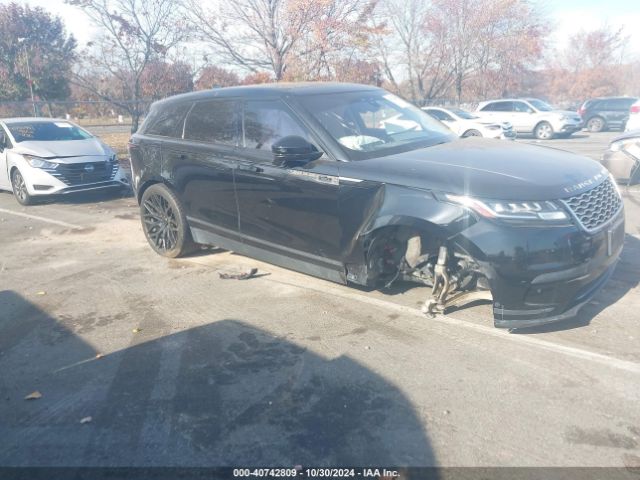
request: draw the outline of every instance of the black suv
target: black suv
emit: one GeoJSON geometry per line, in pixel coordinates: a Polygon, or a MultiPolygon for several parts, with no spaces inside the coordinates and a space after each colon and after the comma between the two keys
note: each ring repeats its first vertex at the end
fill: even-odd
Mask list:
{"type": "Polygon", "coordinates": [[[578,113],[581,117],[586,128],[591,132],[600,132],[609,129],[619,129],[624,130],[627,121],[629,117],[630,107],[639,99],[630,97],[604,97],[588,100],[578,109],[578,113]]]}
{"type": "Polygon", "coordinates": [[[573,316],[609,278],[623,246],[624,218],[622,200],[606,169],[590,159],[558,150],[479,138],[458,139],[446,127],[417,108],[379,88],[350,84],[280,84],[217,89],[173,97],[154,104],[142,127],[130,140],[133,180],[140,206],[143,230],[152,248],[161,255],[174,258],[188,252],[197,244],[210,244],[336,282],[383,288],[400,279],[432,286],[423,310],[433,313],[477,296],[492,298],[495,326],[515,328],[556,321],[573,316]]]}

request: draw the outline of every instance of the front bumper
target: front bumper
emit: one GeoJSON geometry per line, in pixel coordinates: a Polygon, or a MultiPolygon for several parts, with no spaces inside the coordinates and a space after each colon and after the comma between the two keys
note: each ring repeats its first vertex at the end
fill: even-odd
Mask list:
{"type": "Polygon", "coordinates": [[[553,129],[558,133],[573,133],[582,130],[584,124],[580,123],[562,123],[558,125],[558,127],[553,129]]]}
{"type": "Polygon", "coordinates": [[[468,242],[465,249],[475,257],[488,281],[494,301],[493,307],[494,323],[497,328],[523,328],[561,321],[575,316],[580,308],[594,296],[612,275],[624,242],[624,208],[611,220],[594,233],[589,233],[577,226],[571,225],[545,228],[507,226],[487,221],[480,221],[463,232],[464,238],[460,243],[468,242]]]}
{"type": "Polygon", "coordinates": [[[27,166],[20,167],[26,182],[27,190],[31,196],[40,196],[59,195],[96,190],[129,187],[130,181],[124,168],[121,165],[117,164],[113,166],[112,173],[103,178],[97,179],[96,178],[85,181],[81,178],[74,178],[72,182],[69,177],[60,176],[55,170],[40,169],[27,166]]]}

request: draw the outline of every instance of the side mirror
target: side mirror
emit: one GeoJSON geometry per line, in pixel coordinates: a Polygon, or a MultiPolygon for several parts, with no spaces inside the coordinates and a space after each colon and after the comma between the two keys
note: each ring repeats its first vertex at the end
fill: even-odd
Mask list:
{"type": "Polygon", "coordinates": [[[316,160],[322,156],[322,152],[318,151],[316,147],[305,139],[299,136],[292,135],[281,138],[272,145],[272,151],[274,158],[274,164],[281,165],[288,163],[306,163],[316,160]]]}

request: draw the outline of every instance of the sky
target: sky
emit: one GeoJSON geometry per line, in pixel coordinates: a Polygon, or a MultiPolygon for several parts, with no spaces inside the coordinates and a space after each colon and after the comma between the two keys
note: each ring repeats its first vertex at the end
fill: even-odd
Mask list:
{"type": "MultiPolygon", "coordinates": [[[[570,36],[581,29],[588,30],[598,27],[605,23],[613,27],[624,26],[626,34],[631,35],[627,54],[640,59],[640,0],[532,0],[539,3],[557,29],[551,39],[552,43],[559,47],[565,46],[570,36]]],[[[67,27],[68,31],[74,35],[81,45],[86,44],[95,33],[95,29],[79,9],[65,4],[63,0],[14,0],[19,3],[42,7],[61,17],[67,27]]],[[[8,3],[12,0],[0,0],[0,4],[8,3]]]]}

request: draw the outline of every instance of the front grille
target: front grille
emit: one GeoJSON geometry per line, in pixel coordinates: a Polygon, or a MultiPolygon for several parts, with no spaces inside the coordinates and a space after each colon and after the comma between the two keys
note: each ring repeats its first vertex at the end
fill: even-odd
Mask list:
{"type": "Polygon", "coordinates": [[[118,162],[106,162],[95,162],[68,164],[58,164],[56,169],[47,170],[50,174],[70,186],[81,185],[107,181],[112,180],[116,175],[118,168],[118,162]]]}
{"type": "Polygon", "coordinates": [[[564,201],[584,228],[589,231],[594,230],[603,225],[616,215],[622,206],[622,201],[611,179],[608,178],[598,186],[588,191],[565,200],[564,201]]]}

